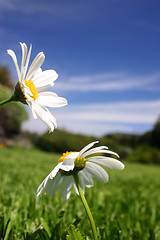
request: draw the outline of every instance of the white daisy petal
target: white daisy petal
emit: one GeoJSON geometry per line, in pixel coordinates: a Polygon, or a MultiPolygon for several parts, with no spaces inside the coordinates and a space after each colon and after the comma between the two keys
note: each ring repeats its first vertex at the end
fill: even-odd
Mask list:
{"type": "Polygon", "coordinates": [[[112,151],[103,149],[102,150],[98,150],[95,148],[92,149],[86,152],[82,155],[84,157],[88,156],[92,154],[96,154],[107,153],[114,155],[118,157],[120,156],[116,153],[112,151]]]}
{"type": "Polygon", "coordinates": [[[22,50],[22,55],[21,68],[21,75],[22,73],[22,72],[24,68],[26,58],[27,54],[27,45],[25,43],[21,43],[20,41],[20,43],[22,50]]]}
{"type": "Polygon", "coordinates": [[[63,163],[60,163],[57,165],[56,166],[52,171],[44,180],[40,185],[38,188],[36,193],[38,197],[40,194],[42,194],[43,191],[46,185],[50,178],[51,179],[52,179],[57,175],[60,168],[62,164],[63,163]]]}
{"type": "Polygon", "coordinates": [[[87,159],[87,161],[96,162],[94,163],[100,164],[107,167],[112,169],[123,170],[124,168],[124,164],[118,160],[113,158],[100,156],[93,156],[95,157],[91,157],[87,159]]]}
{"type": "Polygon", "coordinates": [[[35,84],[35,86],[38,92],[42,92],[48,89],[49,88],[53,87],[54,86],[54,82],[50,79],[47,79],[46,81],[39,84],[35,84]]]}
{"type": "Polygon", "coordinates": [[[31,108],[34,119],[37,119],[37,116],[34,110],[33,104],[34,105],[32,101],[27,101],[27,103],[29,106],[31,108]]]}
{"type": "Polygon", "coordinates": [[[42,53],[44,52],[40,52],[35,58],[32,63],[28,71],[26,78],[27,80],[31,80],[39,68],[40,68],[44,61],[45,57],[46,56],[42,53]]]}
{"type": "Polygon", "coordinates": [[[70,152],[72,153],[68,153],[70,154],[66,156],[66,160],[69,159],[74,159],[78,157],[79,152],[70,152]]]}
{"type": "Polygon", "coordinates": [[[62,163],[61,161],[60,164],[59,162],[57,166],[56,164],[56,166],[49,175],[50,179],[53,179],[56,175],[61,167],[62,163]]]}
{"type": "Polygon", "coordinates": [[[100,141],[95,141],[91,143],[86,146],[80,151],[78,156],[82,155],[82,154],[90,148],[95,144],[99,142],[100,141]]]}
{"type": "Polygon", "coordinates": [[[82,175],[86,186],[87,187],[92,187],[93,185],[93,180],[90,174],[88,174],[88,170],[87,172],[85,168],[79,172],[79,175],[80,173],[82,178],[82,175]]]}
{"type": "Polygon", "coordinates": [[[43,106],[36,104],[36,102],[32,103],[32,108],[34,112],[48,127],[50,132],[52,132],[55,130],[53,129],[57,127],[56,121],[52,114],[43,106]]]}
{"type": "Polygon", "coordinates": [[[66,99],[61,97],[55,96],[55,94],[51,92],[42,92],[44,93],[39,93],[39,97],[36,100],[37,103],[44,106],[53,107],[61,107],[67,105],[67,101],[66,99]]]}
{"type": "Polygon", "coordinates": [[[49,175],[43,180],[43,181],[38,188],[36,192],[37,197],[41,194],[42,194],[43,191],[46,183],[48,181],[49,175]]]}
{"type": "Polygon", "coordinates": [[[62,164],[60,168],[63,170],[68,172],[69,171],[73,170],[74,168],[74,159],[70,158],[66,160],[62,163],[62,164]]]}
{"type": "Polygon", "coordinates": [[[61,195],[64,200],[70,199],[69,198],[71,193],[71,189],[73,182],[73,177],[71,176],[63,176],[63,180],[61,186],[61,195]]]}
{"type": "Polygon", "coordinates": [[[86,155],[86,153],[87,153],[94,150],[96,154],[97,153],[101,151],[101,150],[108,149],[108,147],[106,146],[98,146],[100,147],[96,147],[87,151],[88,152],[85,152],[80,156],[82,157],[86,156],[89,154],[86,155]]]}
{"type": "Polygon", "coordinates": [[[42,92],[38,94],[40,97],[46,97],[47,96],[48,97],[52,95],[52,97],[58,97],[58,95],[57,94],[53,92],[47,92],[49,91],[45,92],[42,92]]]}
{"type": "Polygon", "coordinates": [[[27,71],[30,58],[32,47],[32,45],[30,45],[30,46],[26,60],[24,67],[24,68],[21,74],[22,76],[21,82],[24,83],[25,77],[27,71]]]}
{"type": "Polygon", "coordinates": [[[21,43],[20,41],[20,44],[22,49],[22,53],[21,68],[21,83],[24,82],[25,68],[25,62],[27,54],[27,47],[25,43],[21,43]]]}
{"type": "Polygon", "coordinates": [[[85,193],[85,187],[92,187],[93,185],[93,181],[90,175],[87,171],[83,171],[85,170],[85,168],[78,173],[78,174],[80,185],[82,189],[83,193],[85,193]]]}
{"type": "Polygon", "coordinates": [[[32,101],[33,98],[33,94],[29,88],[24,84],[22,84],[22,88],[27,99],[31,101],[32,101]]]}
{"type": "Polygon", "coordinates": [[[41,93],[50,88],[54,86],[54,84],[46,84],[46,85],[42,87],[38,87],[36,88],[38,93],[41,93]]]}
{"type": "Polygon", "coordinates": [[[48,178],[48,180],[46,184],[45,189],[46,194],[48,194],[50,196],[54,197],[54,195],[63,179],[63,178],[60,174],[59,172],[54,179],[52,179],[48,178]]]}
{"type": "Polygon", "coordinates": [[[79,192],[75,183],[74,178],[73,179],[73,187],[77,195],[79,195],[79,192]]]}
{"type": "Polygon", "coordinates": [[[94,163],[90,162],[86,162],[86,168],[85,166],[86,172],[87,170],[90,174],[91,175],[95,178],[101,181],[106,182],[107,182],[109,178],[107,172],[100,166],[94,163]]]}
{"type": "Polygon", "coordinates": [[[56,71],[52,70],[48,70],[41,72],[41,74],[36,74],[33,78],[32,80],[36,87],[36,88],[39,87],[45,86],[48,82],[53,84],[56,79],[58,78],[58,73],[57,75],[56,71]]]}
{"type": "Polygon", "coordinates": [[[18,78],[20,82],[20,72],[18,64],[16,55],[15,54],[12,50],[8,49],[10,50],[7,50],[7,52],[12,58],[15,65],[18,77],[18,78]]]}

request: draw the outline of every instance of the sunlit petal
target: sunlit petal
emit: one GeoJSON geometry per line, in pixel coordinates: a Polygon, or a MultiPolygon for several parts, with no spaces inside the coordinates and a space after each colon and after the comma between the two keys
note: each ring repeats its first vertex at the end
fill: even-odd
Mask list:
{"type": "Polygon", "coordinates": [[[120,170],[123,170],[124,168],[124,164],[118,160],[113,158],[100,156],[93,156],[95,157],[91,157],[86,160],[93,162],[94,162],[101,165],[105,166],[109,168],[120,170]]]}
{"type": "Polygon", "coordinates": [[[48,126],[49,132],[53,132],[56,127],[57,127],[56,120],[45,106],[50,107],[62,107],[67,105],[67,101],[64,97],[59,97],[56,93],[50,92],[44,92],[47,88],[53,87],[55,80],[59,77],[55,70],[48,70],[42,71],[41,66],[44,62],[45,56],[43,52],[38,53],[34,59],[28,70],[29,61],[31,54],[32,46],[31,44],[29,50],[27,54],[27,44],[19,42],[22,50],[21,68],[19,69],[17,58],[15,54],[12,50],[8,50],[8,53],[12,58],[15,65],[18,77],[19,83],[15,88],[15,95],[16,101],[20,101],[26,104],[31,108],[34,118],[37,118],[37,116],[48,126]]]}

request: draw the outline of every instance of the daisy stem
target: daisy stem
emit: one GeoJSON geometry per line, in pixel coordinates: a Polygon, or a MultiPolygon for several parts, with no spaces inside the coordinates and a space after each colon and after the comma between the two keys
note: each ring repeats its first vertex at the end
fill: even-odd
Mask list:
{"type": "Polygon", "coordinates": [[[98,240],[96,228],[93,217],[91,213],[90,209],[87,202],[82,190],[79,182],[78,174],[75,174],[74,178],[75,180],[76,185],[78,189],[79,193],[81,199],[86,212],[90,222],[94,238],[94,240],[98,240]]]}
{"type": "Polygon", "coordinates": [[[10,102],[15,101],[16,101],[16,99],[14,95],[9,98],[0,102],[0,105],[3,105],[10,102]]]}

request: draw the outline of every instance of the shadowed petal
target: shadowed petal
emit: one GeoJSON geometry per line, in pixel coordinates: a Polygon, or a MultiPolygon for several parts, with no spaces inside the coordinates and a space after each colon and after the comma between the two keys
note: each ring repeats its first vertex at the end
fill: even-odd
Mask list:
{"type": "Polygon", "coordinates": [[[60,174],[59,172],[54,179],[52,179],[48,178],[47,185],[46,183],[45,190],[46,194],[48,194],[50,196],[54,197],[54,195],[63,179],[63,178],[60,174]]]}
{"type": "Polygon", "coordinates": [[[93,181],[90,175],[85,169],[85,167],[83,170],[79,172],[78,176],[79,176],[80,185],[82,189],[83,193],[85,193],[85,187],[92,187],[93,185],[93,181]]]}
{"type": "Polygon", "coordinates": [[[72,184],[73,184],[73,177],[71,176],[63,176],[63,180],[61,186],[61,195],[64,200],[66,200],[70,197],[72,184]]]}
{"type": "Polygon", "coordinates": [[[48,175],[39,186],[36,192],[37,198],[41,193],[42,195],[42,193],[47,182],[49,177],[49,175],[48,175]]]}
{"type": "Polygon", "coordinates": [[[56,175],[61,167],[62,163],[63,162],[59,163],[57,163],[59,164],[55,166],[55,167],[49,175],[50,179],[53,179],[56,175]]]}
{"type": "Polygon", "coordinates": [[[70,159],[72,158],[68,159],[63,162],[62,163],[61,167],[59,167],[63,170],[68,172],[69,171],[73,170],[74,168],[74,159],[70,159]]]}
{"type": "Polygon", "coordinates": [[[85,168],[90,174],[91,175],[95,178],[101,181],[106,182],[107,182],[109,177],[108,176],[107,172],[100,166],[91,162],[86,162],[86,166],[85,168]]]}

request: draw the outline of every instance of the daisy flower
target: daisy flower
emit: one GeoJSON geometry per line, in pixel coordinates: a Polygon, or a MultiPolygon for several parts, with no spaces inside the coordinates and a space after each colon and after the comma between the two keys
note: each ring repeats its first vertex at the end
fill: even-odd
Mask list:
{"type": "Polygon", "coordinates": [[[44,180],[38,188],[37,191],[37,196],[39,196],[44,190],[46,194],[54,197],[55,193],[61,183],[61,194],[63,199],[66,200],[70,197],[72,185],[78,195],[79,193],[76,184],[74,176],[78,175],[80,186],[83,192],[85,192],[85,187],[93,187],[93,181],[92,177],[97,179],[106,183],[109,178],[107,173],[101,165],[109,168],[121,170],[124,168],[124,164],[116,159],[109,157],[104,156],[104,154],[110,154],[119,157],[116,153],[111,151],[105,146],[100,146],[92,148],[94,144],[98,143],[98,140],[89,144],[85,147],[79,152],[67,152],[63,154],[60,158],[56,167],[52,171],[44,180]]]}
{"type": "Polygon", "coordinates": [[[42,71],[40,66],[44,63],[45,56],[43,52],[40,52],[35,58],[30,66],[28,68],[31,53],[32,45],[30,45],[29,51],[25,43],[20,43],[22,50],[22,54],[21,67],[19,67],[15,53],[11,50],[8,50],[8,53],[12,58],[15,65],[18,77],[18,82],[15,88],[15,91],[12,99],[15,101],[20,101],[25,104],[26,104],[31,108],[34,118],[39,117],[48,127],[50,132],[53,132],[54,128],[57,127],[56,120],[46,107],[61,107],[66,105],[68,101],[64,98],[60,97],[55,93],[51,92],[45,92],[46,88],[47,89],[54,86],[54,81],[58,78],[58,74],[54,70],[50,70],[42,71]]]}

